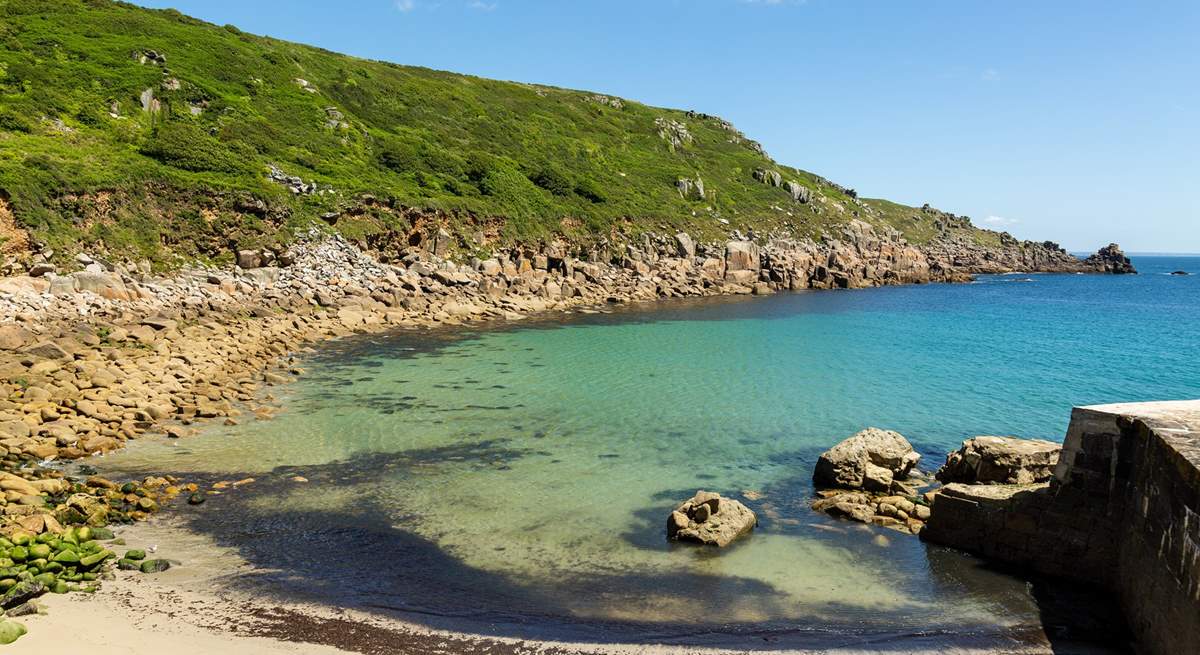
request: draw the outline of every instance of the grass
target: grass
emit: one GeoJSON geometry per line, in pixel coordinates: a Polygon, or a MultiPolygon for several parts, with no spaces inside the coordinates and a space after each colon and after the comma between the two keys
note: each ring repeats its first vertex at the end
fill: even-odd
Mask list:
{"type": "MultiPolygon", "coordinates": [[[[0,195],[35,238],[64,254],[86,247],[168,264],[178,257],[212,257],[237,247],[275,240],[329,212],[348,210],[369,193],[384,207],[429,209],[462,236],[490,227],[489,244],[632,235],[642,231],[686,230],[702,238],[718,238],[732,228],[782,229],[813,236],[856,217],[897,228],[917,243],[932,237],[932,223],[919,210],[883,201],[854,202],[844,190],[813,174],[773,162],[720,119],[558,88],[497,81],[350,57],[202,22],[171,10],[152,10],[107,0],[0,0],[0,195]],[[795,203],[783,189],[761,184],[752,177],[756,168],[772,169],[809,188],[815,198],[808,207],[795,203]],[[270,165],[319,185],[324,193],[297,197],[266,177],[270,165]],[[708,194],[704,200],[682,198],[674,186],[680,177],[703,178],[708,194]],[[660,134],[662,120],[684,124],[691,138],[675,146],[660,134]],[[261,198],[273,208],[268,217],[244,210],[236,198],[261,198]],[[165,62],[144,60],[150,50],[165,56],[165,62]]],[[[337,226],[358,237],[422,229],[395,211],[379,211],[337,226]]]]}

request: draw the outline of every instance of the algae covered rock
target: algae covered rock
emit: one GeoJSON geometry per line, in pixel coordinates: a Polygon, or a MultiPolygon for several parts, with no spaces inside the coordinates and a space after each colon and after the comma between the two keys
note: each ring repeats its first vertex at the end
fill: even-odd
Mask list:
{"type": "Polygon", "coordinates": [[[5,645],[13,643],[27,632],[24,625],[16,622],[4,620],[0,622],[0,645],[5,645]]]}
{"type": "Polygon", "coordinates": [[[685,501],[672,512],[668,520],[667,530],[669,539],[695,542],[723,547],[753,530],[757,523],[757,518],[753,512],[739,501],[729,498],[725,498],[714,492],[699,491],[690,499],[685,501]]]}
{"type": "Polygon", "coordinates": [[[887,491],[893,480],[905,480],[921,458],[906,439],[897,432],[875,428],[868,428],[846,439],[820,455],[814,471],[814,484],[820,488],[841,488],[852,489],[867,488],[874,491],[887,491]]]}
{"type": "Polygon", "coordinates": [[[20,605],[41,595],[46,593],[47,589],[45,585],[39,582],[28,580],[19,582],[5,593],[3,597],[0,597],[0,608],[6,609],[20,605]]]}
{"type": "Polygon", "coordinates": [[[168,570],[171,566],[169,561],[164,559],[155,559],[151,560],[145,560],[140,565],[141,572],[149,574],[162,572],[168,570]]]}

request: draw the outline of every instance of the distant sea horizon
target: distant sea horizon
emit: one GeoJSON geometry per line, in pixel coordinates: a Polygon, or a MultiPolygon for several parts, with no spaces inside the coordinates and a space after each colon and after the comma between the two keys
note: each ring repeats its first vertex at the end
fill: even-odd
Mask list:
{"type": "MultiPolygon", "coordinates": [[[[1129,251],[1124,254],[1130,257],[1200,257],[1200,252],[1178,252],[1156,251],[1129,251]]],[[[1096,253],[1095,251],[1079,250],[1068,251],[1073,255],[1081,257],[1086,257],[1096,253]]]]}

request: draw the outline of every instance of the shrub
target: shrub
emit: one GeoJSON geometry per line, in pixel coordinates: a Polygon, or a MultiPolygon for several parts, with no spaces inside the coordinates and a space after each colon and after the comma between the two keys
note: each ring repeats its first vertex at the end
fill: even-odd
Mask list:
{"type": "Polygon", "coordinates": [[[551,166],[545,166],[528,176],[535,185],[557,196],[565,196],[571,193],[573,186],[570,180],[559,170],[551,166]]]}
{"type": "Polygon", "coordinates": [[[33,124],[24,116],[6,108],[0,110],[0,130],[5,131],[9,131],[22,132],[28,134],[33,132],[33,124]]]}
{"type": "Polygon", "coordinates": [[[605,202],[607,198],[603,190],[597,182],[590,178],[583,178],[576,184],[574,189],[575,193],[593,203],[601,203],[605,202]]]}
{"type": "Polygon", "coordinates": [[[169,122],[158,127],[153,135],[141,148],[141,153],[163,163],[184,170],[197,171],[236,172],[244,168],[232,149],[209,135],[196,126],[183,122],[169,122]]]}
{"type": "Polygon", "coordinates": [[[421,158],[430,171],[455,178],[464,178],[469,168],[468,162],[460,156],[450,151],[431,143],[425,143],[421,150],[421,158]]]}
{"type": "Polygon", "coordinates": [[[407,144],[395,142],[386,145],[379,155],[379,161],[381,165],[397,173],[411,172],[422,168],[422,161],[416,150],[407,144]]]}

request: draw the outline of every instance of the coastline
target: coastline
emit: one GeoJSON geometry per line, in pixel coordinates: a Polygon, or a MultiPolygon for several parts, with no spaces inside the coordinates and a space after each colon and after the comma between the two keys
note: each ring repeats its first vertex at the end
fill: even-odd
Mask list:
{"type": "MultiPolygon", "coordinates": [[[[186,438],[198,421],[269,419],[272,388],[301,373],[296,352],[326,339],[397,329],[422,329],[492,320],[514,321],[542,312],[597,311],[598,306],[675,297],[761,294],[797,287],[796,266],[808,267],[803,288],[815,287],[811,263],[783,257],[778,250],[759,251],[739,241],[726,244],[723,259],[687,254],[678,241],[661,243],[651,258],[643,252],[620,267],[539,256],[500,258],[497,271],[486,261],[458,267],[435,255],[418,254],[402,266],[385,265],[337,237],[305,240],[290,252],[291,266],[183,275],[164,281],[82,276],[101,286],[69,295],[25,293],[16,302],[41,303],[44,311],[15,313],[16,323],[0,324],[4,336],[19,346],[0,351],[0,380],[7,385],[7,413],[25,415],[5,441],[10,463],[71,459],[112,451],[145,433],[164,433],[171,438],[186,438]]],[[[819,274],[837,288],[970,279],[966,273],[950,268],[936,274],[885,248],[865,252],[856,244],[855,257],[819,274]],[[870,262],[889,261],[891,268],[871,268],[870,262]]],[[[83,600],[105,604],[101,614],[140,631],[128,620],[147,606],[119,605],[126,583],[119,581],[88,600],[70,594],[50,606],[85,607],[83,600]]],[[[572,646],[564,652],[692,652],[604,646],[602,651],[572,646]]],[[[447,652],[474,652],[476,639],[461,634],[462,643],[447,652]]],[[[24,469],[22,475],[61,476],[57,468],[24,469]]],[[[196,629],[228,628],[229,617],[217,617],[213,624],[196,629]]],[[[131,589],[153,589],[155,582],[139,580],[131,589]]],[[[271,635],[270,620],[252,629],[271,635]]],[[[249,652],[272,652],[273,645],[263,643],[249,652]]],[[[202,549],[182,548],[189,558],[202,549]]],[[[219,599],[193,599],[205,606],[219,599]]],[[[183,556],[164,547],[166,557],[183,556]]],[[[1038,644],[1027,652],[1048,652],[1038,644]]],[[[42,643],[28,636],[19,643],[42,643]]],[[[74,624],[70,608],[63,619],[74,624]]],[[[129,518],[147,518],[135,510],[129,518]]],[[[187,628],[179,638],[190,642],[187,628]]]]}

